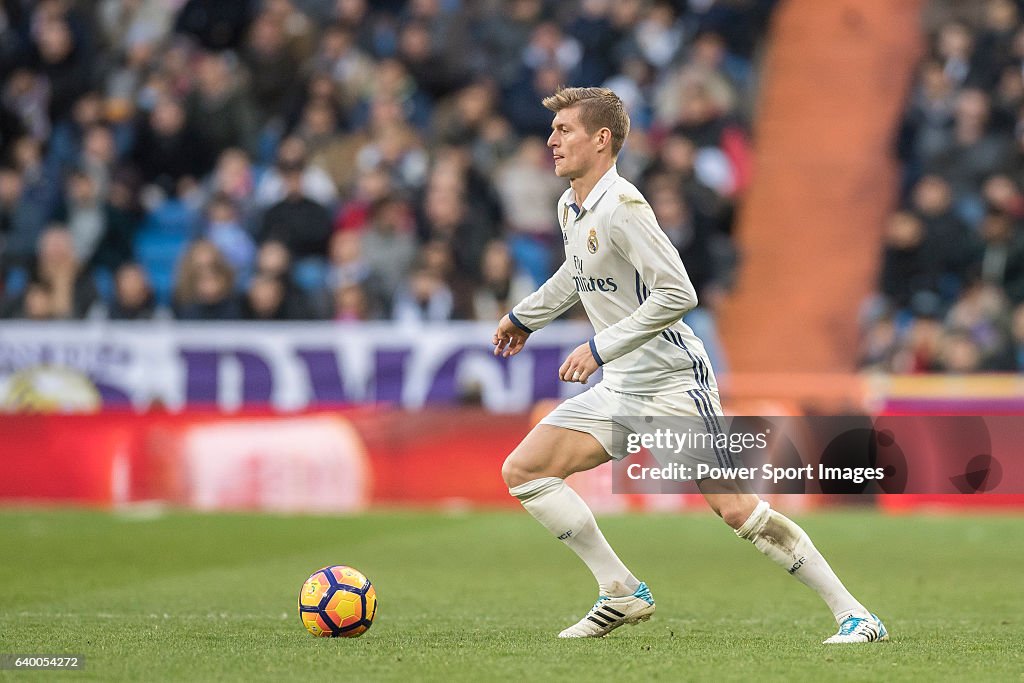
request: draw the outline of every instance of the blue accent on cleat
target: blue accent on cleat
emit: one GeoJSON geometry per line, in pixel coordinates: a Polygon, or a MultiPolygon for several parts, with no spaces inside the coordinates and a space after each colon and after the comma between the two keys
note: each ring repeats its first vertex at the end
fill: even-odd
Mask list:
{"type": "Polygon", "coordinates": [[[879,630],[878,640],[884,640],[888,637],[888,632],[878,616],[873,613],[871,613],[872,618],[874,618],[878,626],[879,630]]]}
{"type": "MultiPolygon", "coordinates": [[[[642,599],[650,605],[654,604],[653,596],[649,588],[645,582],[641,582],[641,583],[631,596],[642,599]]],[[[594,610],[599,606],[601,602],[609,600],[609,596],[600,595],[594,605],[594,610]]]]}
{"type": "Polygon", "coordinates": [[[850,616],[844,620],[840,626],[839,635],[851,635],[864,620],[862,617],[850,616]]]}
{"type": "MultiPolygon", "coordinates": [[[[852,635],[863,622],[867,621],[867,618],[854,616],[849,616],[841,623],[838,635],[845,636],[852,635]]],[[[871,612],[870,617],[874,621],[877,626],[878,634],[876,640],[883,640],[887,635],[887,631],[879,618],[871,612]]]]}
{"type": "Polygon", "coordinates": [[[654,602],[652,594],[646,583],[641,582],[633,595],[638,598],[642,599],[653,606],[654,602]]]}

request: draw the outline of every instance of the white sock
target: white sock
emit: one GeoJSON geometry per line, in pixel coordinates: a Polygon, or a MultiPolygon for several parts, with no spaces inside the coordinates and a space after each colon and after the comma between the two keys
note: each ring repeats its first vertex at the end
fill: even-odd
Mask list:
{"type": "Polygon", "coordinates": [[[803,583],[817,592],[832,611],[838,624],[851,615],[868,617],[869,613],[847,590],[801,527],[783,515],[771,509],[767,502],[761,501],[743,525],[735,532],[738,536],[751,541],[763,553],[803,583]]]}
{"type": "Polygon", "coordinates": [[[575,552],[591,570],[598,583],[600,594],[611,597],[630,595],[638,588],[640,583],[619,559],[608,543],[600,530],[590,509],[580,496],[560,478],[546,476],[509,489],[511,495],[519,499],[526,510],[546,528],[575,552]]]}

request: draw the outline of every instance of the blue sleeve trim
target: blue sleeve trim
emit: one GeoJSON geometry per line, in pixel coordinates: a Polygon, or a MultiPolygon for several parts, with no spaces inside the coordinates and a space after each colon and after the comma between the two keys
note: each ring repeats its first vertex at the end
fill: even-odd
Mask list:
{"type": "Polygon", "coordinates": [[[600,356],[597,350],[595,339],[591,338],[589,341],[589,347],[595,359],[598,362],[599,366],[603,366],[604,362],[600,356]]]}
{"type": "Polygon", "coordinates": [[[533,331],[519,320],[511,310],[508,314],[511,321],[519,328],[529,334],[533,334],[533,331]]]}

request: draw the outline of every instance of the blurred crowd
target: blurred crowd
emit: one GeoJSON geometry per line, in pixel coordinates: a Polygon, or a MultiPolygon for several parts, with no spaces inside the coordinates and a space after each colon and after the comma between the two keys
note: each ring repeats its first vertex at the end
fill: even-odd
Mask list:
{"type": "Polygon", "coordinates": [[[1024,146],[1024,3],[1014,0],[933,1],[927,14],[929,43],[908,102],[896,147],[904,168],[901,205],[887,218],[879,295],[866,306],[861,361],[862,367],[900,373],[1024,371],[1024,146]]]}
{"type": "Polygon", "coordinates": [[[560,84],[611,86],[627,103],[634,129],[619,160],[619,172],[640,185],[690,271],[708,316],[730,284],[736,260],[730,235],[734,208],[750,177],[749,121],[757,53],[773,0],[97,0],[6,0],[0,4],[0,315],[19,318],[190,319],[495,320],[548,277],[563,259],[554,206],[566,183],[555,177],[546,141],[552,116],[539,102],[560,84]]]}

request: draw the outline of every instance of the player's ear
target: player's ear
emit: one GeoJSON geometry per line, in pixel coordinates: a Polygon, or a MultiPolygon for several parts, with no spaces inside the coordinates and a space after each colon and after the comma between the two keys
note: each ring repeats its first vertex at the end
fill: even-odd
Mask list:
{"type": "Polygon", "coordinates": [[[610,145],[611,142],[612,134],[609,128],[603,126],[597,133],[597,143],[599,151],[610,145]]]}

